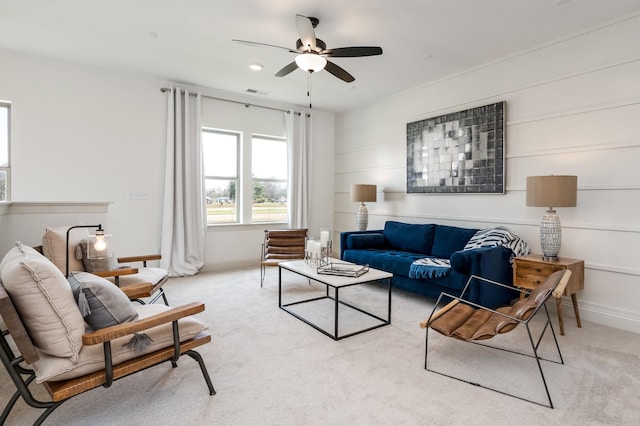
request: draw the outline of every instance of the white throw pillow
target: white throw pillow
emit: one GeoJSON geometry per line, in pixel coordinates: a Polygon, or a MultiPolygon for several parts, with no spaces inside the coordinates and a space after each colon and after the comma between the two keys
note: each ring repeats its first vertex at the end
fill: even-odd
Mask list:
{"type": "Polygon", "coordinates": [[[69,358],[73,363],[77,360],[82,344],[82,336],[85,330],[85,323],[76,303],[70,286],[63,274],[54,264],[32,248],[16,242],[16,246],[8,252],[0,265],[0,278],[12,300],[35,346],[42,352],[58,357],[69,358]]]}

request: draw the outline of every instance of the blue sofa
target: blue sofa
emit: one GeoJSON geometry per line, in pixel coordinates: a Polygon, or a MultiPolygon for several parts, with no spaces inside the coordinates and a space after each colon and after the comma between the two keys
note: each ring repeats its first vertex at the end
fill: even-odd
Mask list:
{"type": "MultiPolygon", "coordinates": [[[[383,230],[375,230],[342,232],[340,236],[340,259],[358,264],[367,264],[371,267],[393,273],[392,285],[431,298],[436,298],[442,291],[458,296],[466,284],[470,275],[477,275],[512,286],[512,271],[511,258],[514,251],[502,245],[464,249],[479,230],[434,224],[413,224],[391,221],[387,221],[383,230]],[[417,277],[412,265],[418,260],[425,258],[444,259],[450,261],[450,268],[441,269],[445,272],[423,274],[417,277]]],[[[508,303],[514,296],[515,292],[495,286],[482,285],[480,281],[474,280],[469,290],[470,301],[491,307],[497,307],[508,303]]]]}

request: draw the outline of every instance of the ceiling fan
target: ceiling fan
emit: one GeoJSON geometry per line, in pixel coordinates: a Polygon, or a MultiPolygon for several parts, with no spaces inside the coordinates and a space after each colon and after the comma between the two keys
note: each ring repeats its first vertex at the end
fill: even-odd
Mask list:
{"type": "Polygon", "coordinates": [[[381,55],[384,51],[379,47],[362,46],[358,47],[347,47],[327,49],[324,41],[315,37],[315,29],[319,23],[319,19],[312,17],[308,17],[298,14],[296,17],[296,25],[299,37],[296,43],[296,48],[294,49],[257,42],[234,39],[232,40],[236,42],[249,45],[270,47],[286,50],[297,55],[294,61],[284,67],[275,74],[276,77],[282,77],[289,74],[298,68],[310,73],[316,72],[325,69],[334,76],[348,83],[352,82],[356,79],[344,69],[332,62],[326,59],[332,57],[357,57],[381,55]]]}

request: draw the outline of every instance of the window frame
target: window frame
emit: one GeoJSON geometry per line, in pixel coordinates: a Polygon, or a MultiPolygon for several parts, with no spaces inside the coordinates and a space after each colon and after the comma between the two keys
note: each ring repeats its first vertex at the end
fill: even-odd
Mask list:
{"type": "Polygon", "coordinates": [[[6,122],[7,132],[6,136],[7,138],[7,145],[6,149],[7,161],[7,166],[0,165],[0,172],[5,172],[5,181],[4,198],[0,198],[0,202],[5,201],[11,201],[11,124],[12,104],[8,101],[0,100],[0,108],[6,108],[7,112],[7,124],[6,122]]]}
{"type": "MultiPolygon", "coordinates": [[[[202,135],[206,132],[228,135],[232,135],[237,137],[236,174],[236,222],[222,222],[216,223],[207,221],[207,227],[244,226],[263,226],[267,224],[286,224],[288,221],[288,208],[287,211],[287,216],[284,220],[258,221],[253,222],[253,211],[254,181],[252,167],[252,146],[254,137],[262,139],[280,141],[288,145],[288,140],[286,136],[268,135],[261,133],[251,133],[246,137],[247,133],[241,130],[232,130],[224,129],[208,126],[202,126],[201,131],[202,135]]],[[[290,184],[288,170],[286,179],[262,178],[256,180],[263,182],[274,182],[278,183],[282,182],[286,184],[288,189],[290,184]]],[[[213,175],[206,175],[205,171],[203,180],[212,179],[233,180],[233,178],[227,176],[213,175]]],[[[286,152],[288,164],[288,148],[286,152]]],[[[206,163],[206,156],[202,159],[206,163]]]]}
{"type": "MultiPolygon", "coordinates": [[[[236,164],[235,168],[236,172],[236,176],[234,177],[218,175],[207,175],[204,172],[205,188],[206,190],[206,180],[209,179],[224,180],[235,181],[236,191],[235,201],[236,205],[235,217],[235,221],[231,222],[210,223],[207,217],[207,226],[236,225],[241,224],[241,209],[242,201],[241,174],[242,132],[206,127],[201,127],[201,134],[207,133],[211,133],[232,136],[236,136],[236,164]]],[[[207,168],[203,168],[204,171],[207,168]]]]}
{"type": "Polygon", "coordinates": [[[284,221],[253,221],[253,190],[255,182],[276,183],[284,183],[288,188],[290,183],[289,180],[288,165],[287,144],[288,142],[286,137],[260,134],[255,133],[251,135],[251,146],[253,150],[253,143],[254,139],[258,139],[281,142],[285,144],[285,152],[287,167],[286,174],[286,178],[282,179],[274,178],[257,178],[253,176],[253,156],[251,162],[251,180],[252,194],[251,223],[254,224],[273,223],[275,224],[288,222],[288,211],[287,216],[284,221]]]}

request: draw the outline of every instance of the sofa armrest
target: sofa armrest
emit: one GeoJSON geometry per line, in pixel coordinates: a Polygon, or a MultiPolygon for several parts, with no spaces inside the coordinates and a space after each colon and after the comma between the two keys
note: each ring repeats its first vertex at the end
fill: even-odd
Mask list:
{"type": "MultiPolygon", "coordinates": [[[[511,286],[513,282],[513,274],[511,262],[512,251],[506,247],[498,246],[496,247],[488,247],[454,252],[450,258],[452,270],[464,275],[475,275],[487,279],[499,282],[511,286]]],[[[490,307],[500,306],[511,300],[513,293],[506,289],[496,288],[482,288],[474,282],[469,290],[469,300],[482,305],[490,307]]]]}
{"type": "MultiPolygon", "coordinates": [[[[347,241],[348,237],[354,235],[358,236],[360,235],[367,236],[378,235],[382,235],[384,240],[383,230],[366,230],[364,231],[345,231],[340,233],[340,259],[343,260],[344,249],[345,250],[348,248],[347,241]]],[[[378,237],[373,237],[376,238],[378,237]]]]}

